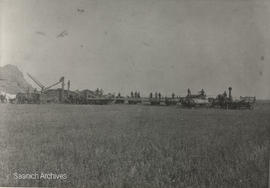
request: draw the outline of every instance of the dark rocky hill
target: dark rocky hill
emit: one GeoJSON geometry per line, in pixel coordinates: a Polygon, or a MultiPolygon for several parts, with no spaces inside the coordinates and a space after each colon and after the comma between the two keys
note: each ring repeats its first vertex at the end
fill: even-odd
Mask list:
{"type": "Polygon", "coordinates": [[[19,70],[17,66],[8,64],[2,67],[0,67],[0,91],[4,91],[4,92],[12,94],[16,94],[19,92],[25,92],[29,89],[31,92],[33,89],[33,88],[25,79],[22,72],[19,70]]]}

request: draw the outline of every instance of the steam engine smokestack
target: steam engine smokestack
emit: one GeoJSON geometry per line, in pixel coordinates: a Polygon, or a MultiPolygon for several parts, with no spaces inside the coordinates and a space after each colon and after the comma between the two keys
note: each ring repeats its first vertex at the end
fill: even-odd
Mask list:
{"type": "Polygon", "coordinates": [[[227,88],[229,89],[229,99],[232,99],[232,95],[231,94],[232,88],[231,87],[227,88]]]}
{"type": "Polygon", "coordinates": [[[60,102],[64,102],[64,88],[65,84],[64,81],[64,77],[61,77],[60,81],[62,82],[61,95],[60,102]]]}
{"type": "Polygon", "coordinates": [[[68,80],[67,85],[67,97],[69,98],[70,85],[70,80],[68,80]]]}
{"type": "Polygon", "coordinates": [[[70,89],[70,80],[68,80],[67,87],[68,92],[70,89]]]}

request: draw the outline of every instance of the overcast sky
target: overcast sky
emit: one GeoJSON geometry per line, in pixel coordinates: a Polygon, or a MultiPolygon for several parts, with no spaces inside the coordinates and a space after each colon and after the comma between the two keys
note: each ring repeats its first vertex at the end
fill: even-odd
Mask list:
{"type": "MultiPolygon", "coordinates": [[[[71,80],[71,89],[88,89],[102,88],[107,92],[118,92],[127,93],[137,90],[146,95],[151,91],[159,91],[168,95],[174,92],[179,95],[185,95],[188,87],[194,93],[204,87],[207,94],[214,95],[222,92],[230,86],[233,86],[233,96],[237,97],[245,95],[257,96],[257,98],[270,98],[270,1],[266,0],[75,0],[0,0],[1,4],[0,39],[1,51],[0,55],[1,65],[10,64],[17,65],[24,73],[28,72],[37,78],[45,85],[55,82],[62,76],[71,80]]],[[[36,87],[33,82],[28,79],[31,84],[36,87]]]]}

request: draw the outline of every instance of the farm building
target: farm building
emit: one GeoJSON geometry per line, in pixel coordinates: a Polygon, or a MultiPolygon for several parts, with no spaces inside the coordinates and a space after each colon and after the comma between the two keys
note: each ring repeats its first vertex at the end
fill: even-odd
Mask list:
{"type": "Polygon", "coordinates": [[[62,93],[62,89],[58,88],[60,89],[52,89],[46,90],[43,94],[42,92],[40,99],[42,104],[43,103],[59,103],[64,100],[62,100],[63,96],[62,93]]]}
{"type": "Polygon", "coordinates": [[[83,100],[81,99],[85,97],[81,94],[81,92],[70,91],[68,90],[63,90],[60,88],[56,89],[54,89],[46,90],[42,95],[41,99],[42,103],[80,103],[82,102],[79,102],[83,100]]]}
{"type": "Polygon", "coordinates": [[[17,93],[16,96],[16,103],[21,104],[30,103],[30,104],[32,103],[37,104],[35,103],[40,103],[40,94],[38,93],[17,93]]]}
{"type": "Polygon", "coordinates": [[[81,91],[80,90],[80,94],[86,99],[92,98],[96,98],[97,96],[95,92],[91,90],[86,89],[81,91]]]}

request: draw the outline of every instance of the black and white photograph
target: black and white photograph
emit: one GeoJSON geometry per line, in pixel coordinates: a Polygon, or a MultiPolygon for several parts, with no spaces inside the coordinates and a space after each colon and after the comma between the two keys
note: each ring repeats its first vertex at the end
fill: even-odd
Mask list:
{"type": "Polygon", "coordinates": [[[270,0],[0,0],[0,187],[15,187],[136,188],[270,188],[270,0]]]}

